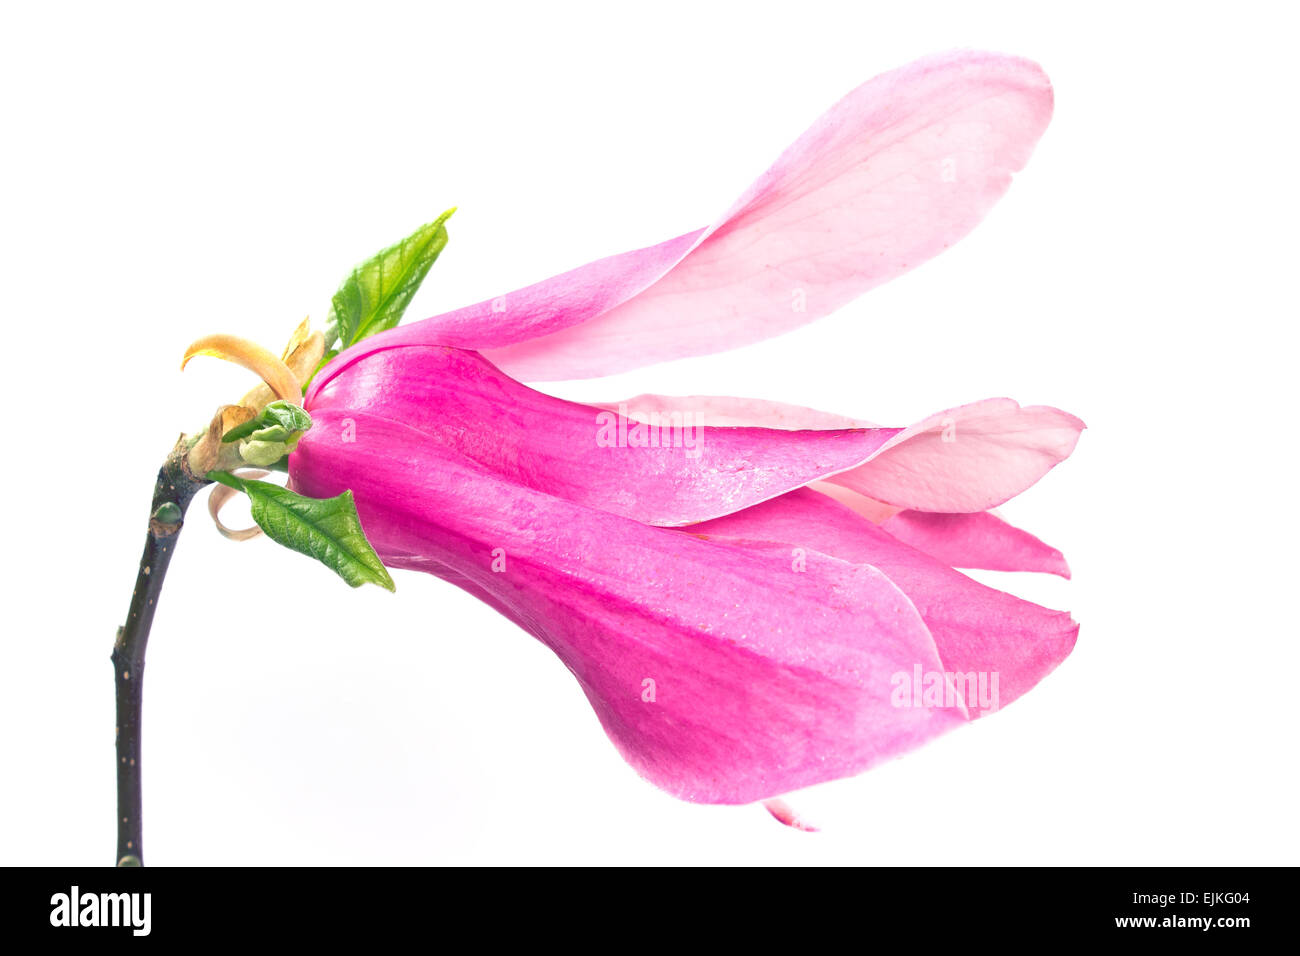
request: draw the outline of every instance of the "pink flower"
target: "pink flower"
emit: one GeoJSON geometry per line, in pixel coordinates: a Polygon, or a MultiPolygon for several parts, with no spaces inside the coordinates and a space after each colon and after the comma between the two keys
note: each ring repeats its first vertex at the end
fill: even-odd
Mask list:
{"type": "Polygon", "coordinates": [[[930,58],[870,81],[833,107],[715,225],[650,248],[605,259],[503,297],[372,337],[337,358],[318,375],[305,400],[314,423],[289,460],[294,488],[317,498],[352,489],[366,533],[386,565],[430,572],[473,593],[549,646],[575,674],[612,741],[642,775],[683,799],[745,803],[857,772],[1015,699],[1053,669],[1072,649],[1078,628],[1069,617],[973,582],[952,566],[1068,572],[1060,553],[988,513],[1070,455],[1083,424],[1060,410],[994,399],[938,413],[907,428],[881,428],[807,409],[739,399],[644,397],[600,407],[561,401],[517,381],[596,375],[755,341],[811,320],[942,250],[973,228],[1023,165],[1051,115],[1051,87],[1034,64],[986,54],[960,53],[930,58]]]}

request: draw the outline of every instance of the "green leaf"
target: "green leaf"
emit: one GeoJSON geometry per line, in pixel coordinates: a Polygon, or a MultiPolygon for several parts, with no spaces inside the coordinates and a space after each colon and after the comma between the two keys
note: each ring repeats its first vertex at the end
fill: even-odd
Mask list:
{"type": "Polygon", "coordinates": [[[250,497],[252,518],[271,539],[293,550],[317,559],[333,570],[353,587],[372,582],[393,592],[396,586],[366,537],[360,523],[351,490],[329,499],[308,498],[283,487],[265,482],[241,478],[227,472],[215,471],[207,474],[208,478],[245,493],[250,497]]]}
{"type": "Polygon", "coordinates": [[[300,406],[278,399],[268,404],[258,416],[226,432],[222,438],[222,443],[229,443],[248,437],[254,433],[265,429],[276,428],[282,429],[285,435],[308,430],[311,426],[311,419],[308,413],[300,406]]]}
{"type": "Polygon", "coordinates": [[[369,336],[396,326],[433,263],[447,243],[446,221],[455,211],[454,207],[394,245],[383,250],[354,269],[333,297],[333,306],[326,327],[326,347],[333,346],[337,338],[341,348],[346,348],[369,336]]]}

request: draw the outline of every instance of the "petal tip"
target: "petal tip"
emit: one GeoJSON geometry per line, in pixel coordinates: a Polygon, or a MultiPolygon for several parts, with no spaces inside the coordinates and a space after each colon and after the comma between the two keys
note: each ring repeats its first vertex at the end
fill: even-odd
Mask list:
{"type": "Polygon", "coordinates": [[[819,828],[810,824],[799,817],[789,805],[783,800],[775,798],[763,801],[763,806],[771,815],[776,820],[786,826],[799,831],[812,833],[821,832],[819,828]]]}

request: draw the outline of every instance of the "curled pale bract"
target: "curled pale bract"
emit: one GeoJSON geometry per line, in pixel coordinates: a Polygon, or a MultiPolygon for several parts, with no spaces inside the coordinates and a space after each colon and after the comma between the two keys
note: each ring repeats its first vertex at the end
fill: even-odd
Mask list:
{"type": "MultiPolygon", "coordinates": [[[[219,484],[214,486],[208,500],[208,511],[218,531],[226,538],[236,541],[244,541],[254,538],[262,533],[262,529],[256,525],[242,529],[231,529],[220,520],[220,510],[238,491],[228,486],[219,484]]],[[[240,477],[250,479],[261,479],[270,473],[259,469],[238,469],[233,473],[240,477]]]]}

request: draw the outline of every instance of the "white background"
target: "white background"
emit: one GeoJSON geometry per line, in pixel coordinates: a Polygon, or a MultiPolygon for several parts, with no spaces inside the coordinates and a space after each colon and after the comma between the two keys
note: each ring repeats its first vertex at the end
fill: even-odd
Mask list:
{"type": "Polygon", "coordinates": [[[1003,512],[1068,555],[1075,580],[988,574],[979,577],[1074,614],[1083,626],[1074,655],[1023,701],[884,767],[792,800],[823,832],[795,833],[756,808],[680,804],[642,781],[615,754],[571,676],[547,650],[448,584],[402,571],[395,597],[372,587],[353,593],[320,567],[263,540],[236,546],[209,528],[200,499],[174,562],[149,650],[145,748],[146,854],[151,864],[564,863],[1296,863],[1295,386],[1297,241],[1294,30],[1281,5],[1179,5],[673,4],[657,2],[549,8],[459,4],[7,5],[0,27],[5,367],[5,612],[2,697],[4,862],[110,864],[114,848],[112,634],[126,613],[155,469],[175,437],[245,390],[247,373],[206,359],[178,373],[181,350],[200,334],[226,330],[278,348],[304,313],[323,320],[331,293],[350,265],[456,203],[450,244],[407,316],[415,319],[510,290],[600,256],[659,241],[709,222],[832,101],[868,77],[932,51],[972,45],[1038,59],[1056,85],[1057,114],[1030,164],[992,215],[954,250],[818,323],[758,346],[555,389],[571,397],[613,399],[643,391],[767,396],[894,424],[995,394],[1066,408],[1089,423],[1075,455],[1003,512]]]}

